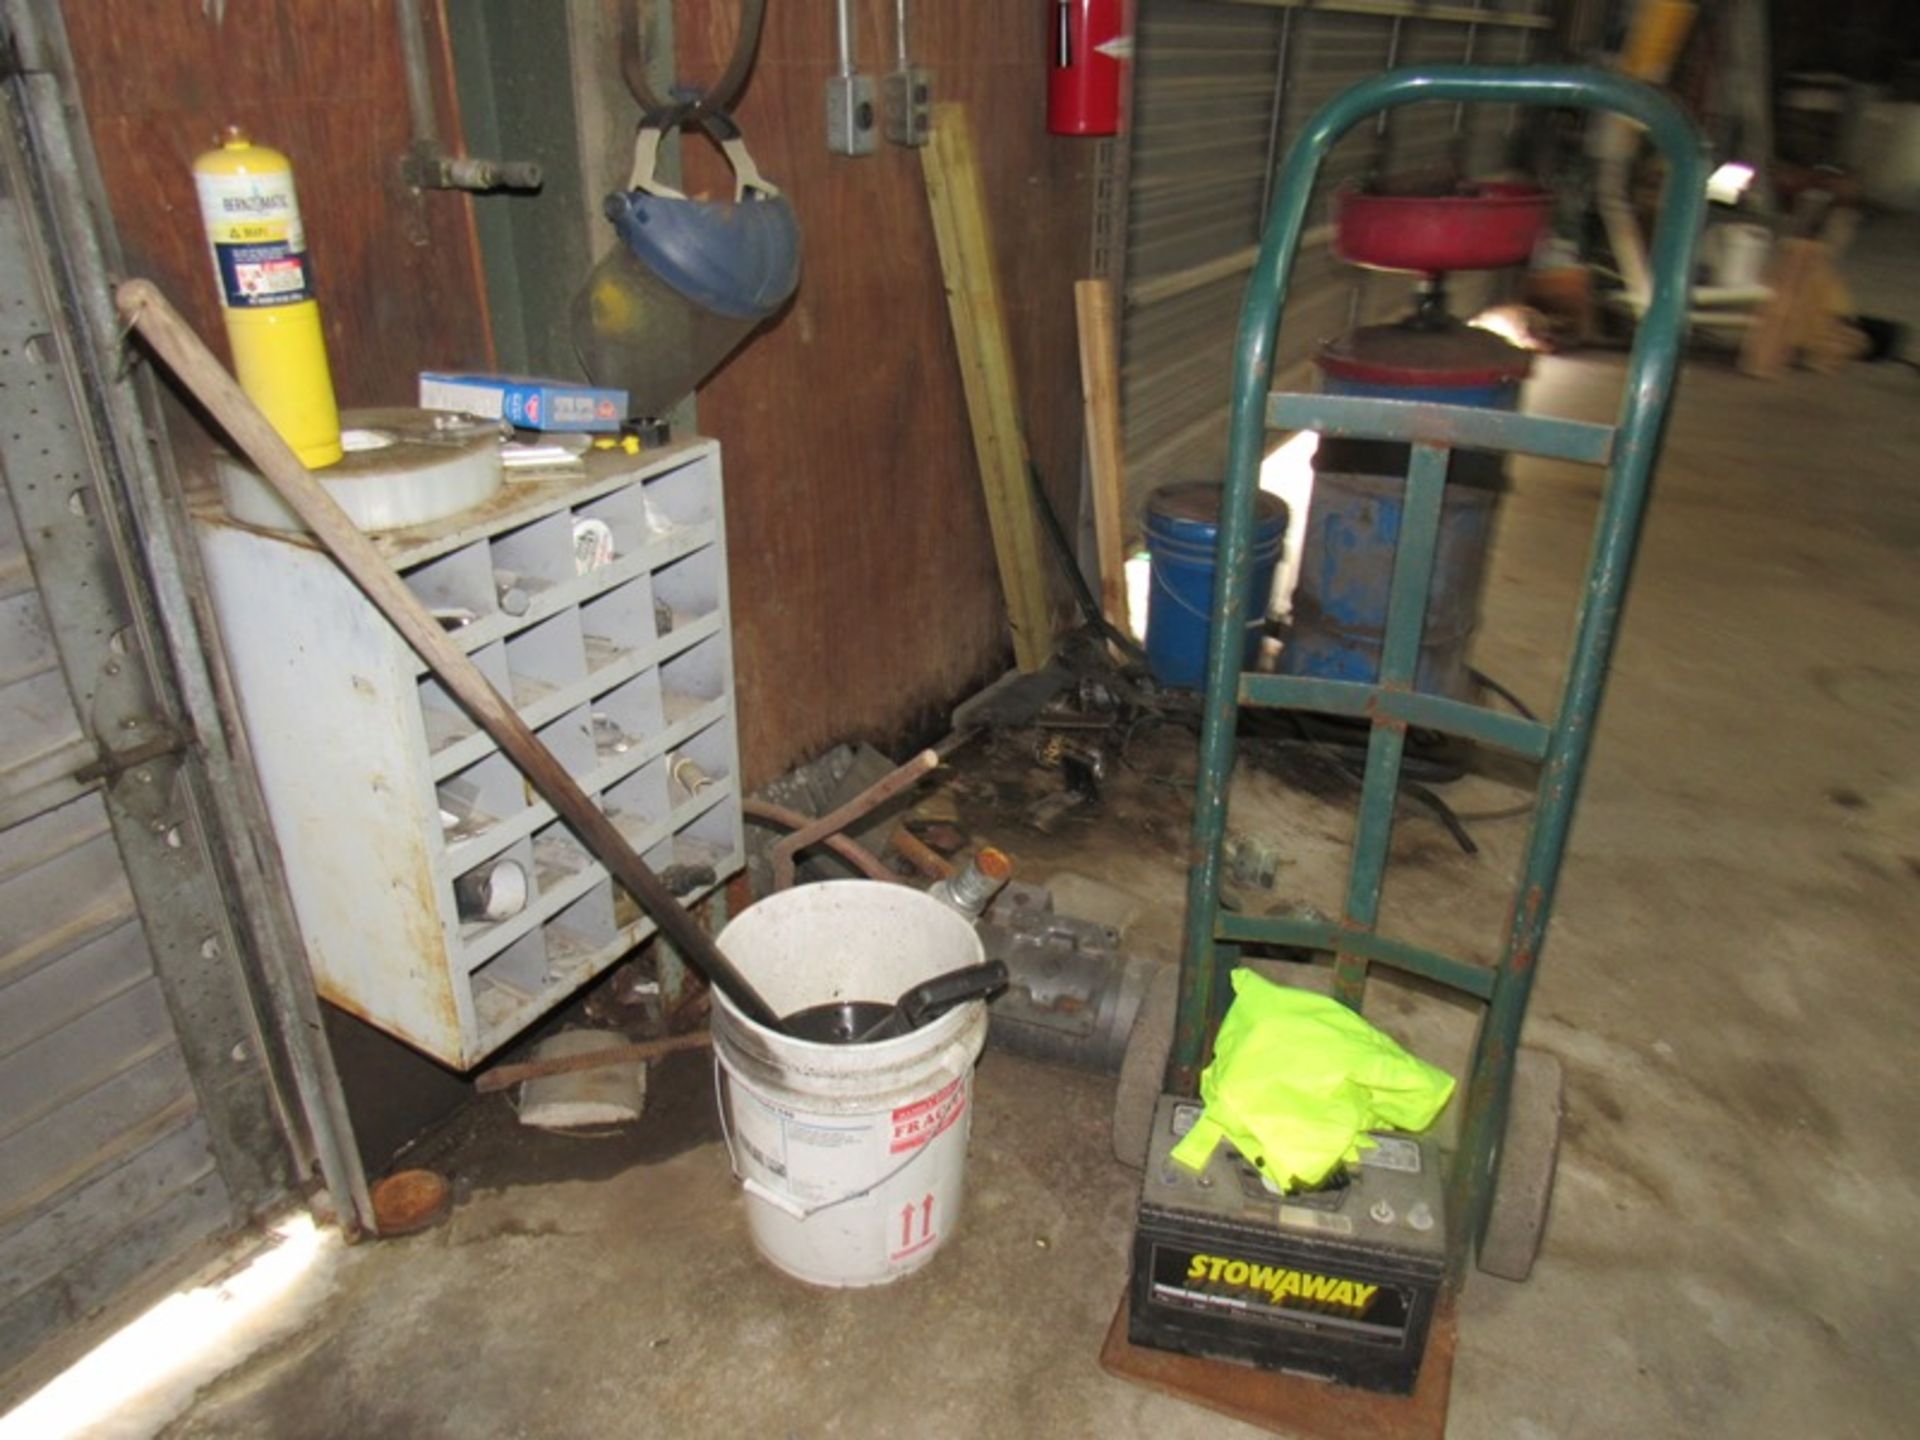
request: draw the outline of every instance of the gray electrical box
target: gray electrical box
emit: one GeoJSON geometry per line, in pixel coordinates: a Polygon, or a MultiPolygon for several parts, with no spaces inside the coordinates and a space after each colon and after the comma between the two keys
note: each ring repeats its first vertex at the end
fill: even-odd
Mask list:
{"type": "Polygon", "coordinates": [[[850,156],[868,155],[876,152],[879,137],[876,121],[874,83],[869,75],[851,74],[830,77],[827,83],[827,142],[830,152],[850,156]]]}
{"type": "Polygon", "coordinates": [[[885,134],[889,142],[898,145],[916,147],[925,145],[931,135],[932,71],[919,67],[906,67],[889,73],[885,78],[884,89],[885,134]]]}

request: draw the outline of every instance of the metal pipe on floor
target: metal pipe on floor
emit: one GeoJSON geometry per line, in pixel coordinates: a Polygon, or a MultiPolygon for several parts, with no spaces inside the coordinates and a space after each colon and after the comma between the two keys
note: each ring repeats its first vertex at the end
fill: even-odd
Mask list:
{"type": "MultiPolygon", "coordinates": [[[[893,883],[906,883],[871,851],[847,835],[836,833],[826,837],[820,842],[872,879],[893,883]]],[[[749,818],[763,820],[796,832],[806,829],[814,823],[811,818],[796,810],[768,801],[749,797],[743,800],[743,813],[749,818]]]]}
{"type": "Polygon", "coordinates": [[[797,853],[844,829],[854,821],[900,793],[938,766],[943,758],[939,749],[926,749],[839,807],[786,837],[775,845],[772,852],[773,882],[776,891],[790,888],[795,879],[797,853]]]}

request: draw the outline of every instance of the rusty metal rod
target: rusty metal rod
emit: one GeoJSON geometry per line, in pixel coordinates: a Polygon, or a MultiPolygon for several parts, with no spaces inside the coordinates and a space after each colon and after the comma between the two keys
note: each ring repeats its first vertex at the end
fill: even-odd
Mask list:
{"type": "Polygon", "coordinates": [[[911,832],[903,820],[891,833],[888,844],[927,877],[936,881],[949,878],[956,873],[957,867],[911,832]]]}
{"type": "Polygon", "coordinates": [[[691,965],[727,994],[746,1016],[778,1032],[784,1027],[778,1015],[646,863],[473,661],[460,649],[366,537],[298,459],[270,423],[152,282],[136,278],[119,285],[114,298],[121,314],[216,421],[336,561],[612,875],[640,903],[691,965]]]}
{"type": "MultiPolygon", "coordinates": [[[[849,836],[837,833],[827,836],[822,843],[870,878],[891,883],[905,883],[881,859],[849,836]]],[[[743,800],[743,812],[748,817],[766,821],[793,831],[805,829],[813,823],[811,818],[796,810],[763,799],[750,798],[743,800]]]]}
{"type": "Polygon", "coordinates": [[[837,808],[777,842],[772,851],[773,883],[775,891],[786,890],[794,883],[797,853],[844,829],[850,824],[909,787],[941,764],[942,755],[937,749],[926,749],[837,808]]]}
{"type": "Polygon", "coordinates": [[[620,1064],[636,1064],[649,1062],[672,1054],[711,1047],[711,1032],[703,1030],[656,1040],[615,1046],[580,1054],[496,1066],[477,1076],[475,1090],[483,1094],[501,1091],[523,1082],[549,1076],[590,1070],[620,1064]]]}

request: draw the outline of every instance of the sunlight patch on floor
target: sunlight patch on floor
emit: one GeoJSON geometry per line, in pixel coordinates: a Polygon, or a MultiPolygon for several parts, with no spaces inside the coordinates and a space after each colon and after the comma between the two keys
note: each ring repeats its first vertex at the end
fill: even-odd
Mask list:
{"type": "Polygon", "coordinates": [[[91,1440],[132,1440],[153,1435],[184,1411],[198,1390],[260,1348],[294,1331],[332,1288],[332,1269],[342,1245],[337,1232],[320,1229],[303,1213],[275,1226],[272,1245],[210,1283],[175,1292],[120,1330],[0,1420],[0,1440],[57,1440],[84,1436],[91,1440]]]}

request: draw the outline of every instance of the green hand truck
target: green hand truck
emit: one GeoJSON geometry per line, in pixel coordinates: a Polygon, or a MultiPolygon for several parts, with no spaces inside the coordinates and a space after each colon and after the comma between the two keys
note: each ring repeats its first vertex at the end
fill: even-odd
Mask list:
{"type": "Polygon", "coordinates": [[[1349,89],[1315,115],[1286,158],[1246,297],[1238,333],[1182,959],[1168,1090],[1190,1096],[1228,989],[1218,978],[1250,943],[1332,953],[1334,995],[1356,1011],[1362,1007],[1369,965],[1383,965],[1472,996],[1485,1004],[1468,1076],[1460,1138],[1447,1181],[1450,1284],[1460,1283],[1470,1246],[1482,1247],[1481,1266],[1522,1279],[1534,1251],[1518,1266],[1489,1264],[1484,1241],[1506,1134],[1520,1033],[1544,941],[1684,338],[1691,269],[1705,206],[1706,156],[1693,127],[1670,101],[1643,83],[1592,69],[1460,67],[1388,72],[1349,89]],[[1617,113],[1646,127],[1668,164],[1662,214],[1652,251],[1655,286],[1631,354],[1618,421],[1610,426],[1494,410],[1369,398],[1269,392],[1288,281],[1318,171],[1336,140],[1367,116],[1418,102],[1519,104],[1617,113]],[[1560,705],[1551,725],[1413,689],[1451,450],[1455,447],[1516,453],[1605,467],[1608,473],[1560,705]],[[1375,684],[1241,671],[1257,476],[1269,427],[1411,445],[1402,527],[1394,557],[1383,651],[1375,684]],[[1377,925],[1405,737],[1413,725],[1521,756],[1541,766],[1530,832],[1497,966],[1476,965],[1379,932],[1377,925]],[[1219,890],[1238,712],[1241,705],[1285,708],[1362,720],[1371,726],[1343,909],[1337,921],[1298,915],[1256,917],[1222,910],[1219,890]]]}

